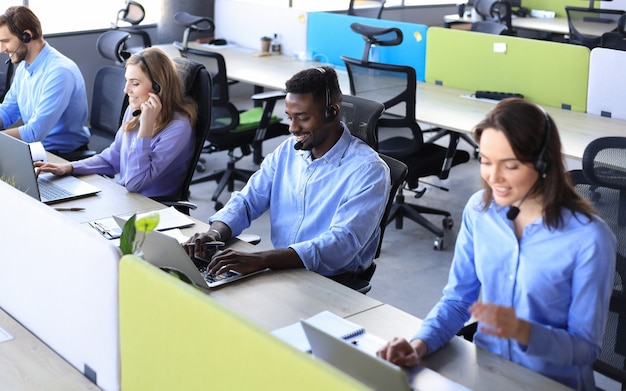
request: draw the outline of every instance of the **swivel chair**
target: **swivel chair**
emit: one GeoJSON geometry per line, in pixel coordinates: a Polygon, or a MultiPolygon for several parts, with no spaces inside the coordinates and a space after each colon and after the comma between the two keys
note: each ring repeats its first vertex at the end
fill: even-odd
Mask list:
{"type": "MultiPolygon", "coordinates": [[[[346,66],[350,81],[351,95],[361,96],[383,103],[386,111],[378,122],[378,151],[401,161],[408,166],[408,174],[405,183],[407,188],[421,195],[424,191],[417,191],[420,178],[436,174],[441,179],[447,178],[451,167],[469,161],[469,154],[465,151],[456,151],[459,137],[457,133],[449,132],[450,140],[447,148],[436,144],[424,142],[422,132],[415,118],[416,90],[416,73],[413,67],[368,61],[370,45],[386,46],[397,45],[402,41],[402,32],[397,28],[382,28],[353,23],[350,27],[356,32],[362,34],[365,40],[365,48],[361,60],[341,55],[346,66]],[[389,136],[382,130],[394,134],[389,136]]],[[[403,186],[398,191],[387,222],[396,221],[396,228],[401,229],[403,224],[403,218],[407,217],[423,226],[436,235],[434,242],[434,249],[442,249],[444,232],[424,217],[421,213],[435,214],[443,216],[443,229],[452,228],[453,221],[449,212],[441,210],[410,204],[404,202],[403,186]]]]}
{"type": "Polygon", "coordinates": [[[599,357],[594,364],[594,370],[620,383],[622,390],[626,389],[626,290],[625,286],[626,276],[626,137],[602,137],[591,142],[584,151],[582,163],[582,170],[571,170],[570,175],[573,183],[578,193],[584,198],[590,201],[610,227],[617,238],[618,245],[613,290],[610,301],[608,320],[599,357]]]}
{"type": "Polygon", "coordinates": [[[171,196],[152,198],[166,205],[173,206],[178,210],[188,215],[191,209],[195,209],[198,207],[193,203],[189,202],[190,188],[197,164],[204,147],[204,142],[208,134],[211,121],[212,113],[211,97],[212,95],[212,84],[210,76],[204,65],[186,58],[176,57],[174,60],[185,96],[191,97],[197,103],[197,119],[194,129],[194,139],[195,143],[192,156],[189,163],[189,167],[184,180],[180,188],[175,191],[171,196]]]}
{"type": "Polygon", "coordinates": [[[89,149],[99,153],[112,143],[120,126],[124,112],[128,104],[128,98],[124,91],[125,83],[125,69],[123,65],[130,54],[125,50],[125,43],[130,37],[129,33],[117,30],[110,30],[100,35],[97,42],[97,49],[101,56],[112,61],[114,65],[104,66],[97,71],[94,82],[89,123],[91,138],[89,144],[89,149]]]}
{"type": "Polygon", "coordinates": [[[111,28],[128,32],[134,36],[138,36],[141,40],[141,45],[136,49],[129,49],[131,53],[151,46],[151,39],[149,33],[138,25],[145,19],[145,8],[139,3],[132,0],[126,0],[125,7],[119,10],[117,16],[114,26],[111,28]],[[128,26],[119,27],[119,22],[123,22],[128,23],[128,26]]]}
{"type": "Polygon", "coordinates": [[[509,32],[513,34],[511,5],[508,1],[494,0],[475,0],[474,7],[475,11],[485,20],[490,20],[505,25],[509,32]]]}
{"type": "MultiPolygon", "coordinates": [[[[340,112],[341,120],[348,128],[352,134],[365,142],[373,149],[377,149],[377,123],[384,109],[384,104],[356,96],[343,95],[340,112]]],[[[378,259],[380,255],[384,233],[393,202],[394,196],[405,180],[408,170],[405,164],[400,161],[388,156],[379,154],[389,167],[391,182],[390,192],[380,224],[380,235],[379,242],[374,259],[378,259]]],[[[340,278],[330,278],[359,292],[365,294],[371,290],[371,280],[376,269],[376,264],[374,261],[371,266],[361,274],[344,275],[340,278]]]]}
{"type": "Polygon", "coordinates": [[[622,10],[600,9],[580,7],[566,6],[566,10],[569,30],[569,43],[585,46],[591,49],[600,46],[603,33],[614,31],[618,28],[618,20],[626,12],[622,10]]]}
{"type": "Polygon", "coordinates": [[[8,55],[3,55],[0,61],[5,64],[0,71],[0,102],[2,102],[11,85],[13,77],[14,67],[8,55]]]}
{"type": "Polygon", "coordinates": [[[626,14],[624,14],[619,18],[617,28],[613,31],[602,34],[600,46],[606,48],[626,51],[626,14]]]}
{"type": "Polygon", "coordinates": [[[355,0],[350,0],[349,6],[347,12],[348,15],[363,17],[378,19],[380,19],[386,0],[380,0],[370,1],[367,3],[378,3],[375,7],[355,7],[355,0]]]}
{"type": "MultiPolygon", "coordinates": [[[[208,22],[206,17],[186,14],[182,20],[179,12],[178,21],[185,20],[190,24],[184,34],[183,43],[174,43],[179,49],[182,56],[192,59],[205,65],[211,76],[213,84],[212,101],[212,118],[209,132],[202,153],[213,153],[221,151],[228,151],[229,159],[226,168],[213,171],[207,175],[198,175],[192,180],[192,184],[209,181],[217,181],[218,185],[211,198],[215,205],[216,210],[222,209],[223,204],[218,198],[225,188],[230,192],[234,191],[235,181],[246,182],[254,171],[234,167],[235,163],[254,152],[253,160],[254,164],[260,164],[262,157],[260,153],[263,141],[272,138],[289,134],[288,125],[280,123],[281,119],[272,114],[276,103],[287,95],[281,91],[272,91],[253,95],[252,99],[258,107],[248,110],[240,111],[230,102],[229,87],[226,64],[224,58],[220,53],[196,49],[187,47],[189,32],[198,31],[199,24],[208,22]]],[[[207,169],[201,157],[196,170],[201,173],[207,169]]]]}

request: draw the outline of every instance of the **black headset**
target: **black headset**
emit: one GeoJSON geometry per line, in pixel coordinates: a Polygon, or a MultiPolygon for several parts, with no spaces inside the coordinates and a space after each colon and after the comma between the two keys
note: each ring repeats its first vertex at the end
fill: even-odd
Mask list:
{"type": "Polygon", "coordinates": [[[146,69],[146,73],[147,73],[150,79],[152,84],[152,88],[157,94],[161,92],[161,87],[154,79],[151,72],[146,60],[145,59],[141,53],[136,53],[135,56],[142,62],[146,69]]]}
{"type": "Polygon", "coordinates": [[[338,113],[335,107],[331,104],[330,97],[330,90],[326,76],[326,70],[321,67],[316,68],[322,75],[324,79],[325,89],[325,106],[323,112],[323,122],[328,123],[334,121],[338,113]]]}
{"type": "Polygon", "coordinates": [[[545,122],[544,133],[543,141],[539,150],[537,154],[535,155],[533,164],[535,169],[541,177],[545,177],[550,163],[546,160],[545,156],[549,141],[551,130],[551,124],[550,119],[546,111],[542,107],[537,105],[538,109],[543,113],[545,122]]]}
{"type": "Polygon", "coordinates": [[[15,34],[16,35],[21,38],[22,43],[28,43],[32,40],[32,36],[27,32],[25,31],[21,31],[13,20],[8,14],[4,13],[3,16],[5,16],[10,25],[10,28],[15,34]]]}

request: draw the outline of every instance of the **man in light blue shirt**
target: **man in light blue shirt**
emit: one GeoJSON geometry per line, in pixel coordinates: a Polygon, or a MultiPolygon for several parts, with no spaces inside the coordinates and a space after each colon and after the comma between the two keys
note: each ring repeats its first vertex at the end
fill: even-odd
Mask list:
{"type": "Polygon", "coordinates": [[[0,51],[9,54],[11,62],[17,66],[11,86],[0,106],[0,121],[5,133],[28,142],[41,141],[47,151],[62,155],[79,150],[86,150],[91,133],[85,126],[88,108],[84,79],[77,65],[44,41],[40,22],[29,8],[23,6],[9,7],[0,17],[0,51]],[[10,127],[21,119],[22,125],[10,127]]]}
{"type": "Polygon", "coordinates": [[[241,233],[251,222],[269,209],[271,225],[271,238],[274,249],[250,254],[227,250],[215,257],[209,265],[209,273],[220,273],[231,269],[245,274],[265,268],[305,268],[327,276],[362,273],[371,266],[380,238],[379,226],[390,190],[390,178],[389,169],[372,148],[351,134],[339,118],[341,94],[335,71],[327,66],[303,70],[287,81],[286,113],[291,121],[290,132],[295,136],[284,141],[271,153],[266,156],[259,169],[240,192],[235,192],[224,207],[210,218],[211,227],[207,232],[195,235],[187,243],[190,255],[203,255],[202,243],[214,240],[226,240],[241,233]]]}

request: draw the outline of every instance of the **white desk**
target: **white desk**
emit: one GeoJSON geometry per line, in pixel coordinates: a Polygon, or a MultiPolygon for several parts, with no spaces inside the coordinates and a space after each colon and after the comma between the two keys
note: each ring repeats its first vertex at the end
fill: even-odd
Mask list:
{"type": "MultiPolygon", "coordinates": [[[[544,18],[524,17],[513,17],[511,23],[514,28],[521,29],[546,32],[554,34],[564,35],[569,34],[569,29],[567,17],[544,18]]],[[[470,24],[475,21],[468,17],[459,17],[458,14],[444,15],[444,25],[448,27],[453,24],[470,24]]]]}

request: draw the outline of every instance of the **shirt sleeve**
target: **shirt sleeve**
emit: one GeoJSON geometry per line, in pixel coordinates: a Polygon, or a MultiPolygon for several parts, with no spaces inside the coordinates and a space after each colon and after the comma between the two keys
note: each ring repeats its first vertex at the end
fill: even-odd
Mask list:
{"type": "Polygon", "coordinates": [[[59,67],[50,72],[43,85],[39,87],[41,91],[39,103],[34,110],[28,122],[19,127],[20,138],[27,142],[43,141],[51,130],[59,121],[69,103],[74,87],[73,75],[70,70],[59,67]]]}
{"type": "Polygon", "coordinates": [[[427,343],[429,353],[436,351],[451,339],[464,325],[470,318],[469,307],[478,299],[481,285],[477,275],[474,260],[475,256],[473,220],[479,217],[476,213],[480,213],[477,206],[481,197],[481,193],[476,193],[467,203],[463,212],[461,225],[456,239],[455,250],[447,284],[444,289],[442,297],[425,318],[420,328],[412,339],[423,339],[427,343]]]}
{"type": "Polygon", "coordinates": [[[573,274],[572,289],[572,298],[568,316],[568,325],[566,329],[551,327],[537,323],[531,323],[531,329],[530,340],[526,350],[529,355],[538,357],[559,365],[588,365],[596,360],[601,349],[614,276],[616,257],[616,239],[606,224],[599,219],[595,219],[587,233],[584,239],[571,242],[570,246],[579,246],[577,260],[573,274]]]}

